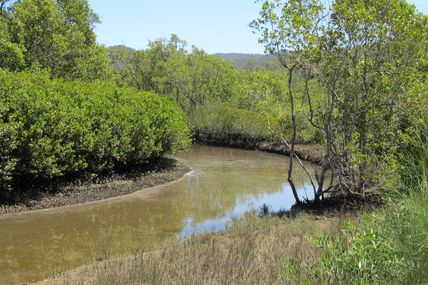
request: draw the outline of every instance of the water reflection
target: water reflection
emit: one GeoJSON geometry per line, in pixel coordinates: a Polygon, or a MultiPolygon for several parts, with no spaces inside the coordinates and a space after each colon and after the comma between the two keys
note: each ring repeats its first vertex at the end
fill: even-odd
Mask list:
{"type": "MultiPolygon", "coordinates": [[[[44,278],[55,272],[63,271],[91,262],[95,259],[113,254],[127,254],[139,249],[149,250],[166,239],[180,237],[204,231],[219,231],[234,218],[238,218],[251,209],[256,209],[267,203],[274,210],[289,208],[293,202],[291,190],[285,182],[286,178],[288,159],[282,156],[258,152],[224,148],[197,146],[190,152],[182,154],[177,157],[184,160],[195,170],[192,174],[177,182],[149,191],[144,191],[125,197],[93,204],[23,214],[0,219],[0,284],[14,284],[39,280],[44,278]]],[[[305,186],[309,195],[308,182],[303,172],[296,167],[294,178],[300,192],[304,193],[305,186]]]]}
{"type": "MultiPolygon", "coordinates": [[[[281,191],[273,193],[263,193],[256,195],[246,195],[237,197],[235,202],[236,206],[232,209],[227,210],[222,217],[206,220],[201,223],[196,224],[192,216],[187,217],[185,221],[185,225],[178,236],[180,239],[192,234],[207,232],[218,232],[222,230],[235,219],[242,217],[246,213],[250,211],[257,211],[264,206],[268,206],[271,211],[277,211],[291,208],[294,203],[294,198],[291,191],[291,187],[287,184],[283,183],[281,191]]],[[[304,184],[304,186],[299,188],[298,192],[300,197],[308,199],[313,199],[314,196],[310,184],[304,184]]]]}

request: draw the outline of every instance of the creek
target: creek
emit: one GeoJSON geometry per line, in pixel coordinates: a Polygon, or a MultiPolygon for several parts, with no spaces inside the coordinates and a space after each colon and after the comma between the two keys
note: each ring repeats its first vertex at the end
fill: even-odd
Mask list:
{"type": "MultiPolygon", "coordinates": [[[[257,210],[265,204],[270,206],[271,210],[289,209],[294,202],[291,190],[286,181],[288,157],[269,153],[228,148],[201,146],[194,146],[191,151],[174,156],[188,164],[194,171],[177,181],[117,198],[99,202],[23,213],[0,218],[0,284],[14,284],[37,281],[48,277],[55,273],[61,272],[111,256],[131,254],[137,250],[150,250],[167,239],[182,238],[191,234],[212,231],[221,231],[234,219],[241,217],[248,211],[257,210]]],[[[296,164],[293,177],[298,188],[300,196],[312,198],[312,192],[309,181],[300,167],[296,164]]],[[[306,165],[312,172],[315,166],[306,162],[306,165]]]]}

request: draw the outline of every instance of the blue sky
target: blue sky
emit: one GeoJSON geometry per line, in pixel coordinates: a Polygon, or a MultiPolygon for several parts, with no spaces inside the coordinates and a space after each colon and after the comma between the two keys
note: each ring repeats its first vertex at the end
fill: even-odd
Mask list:
{"type": "MultiPolygon", "coordinates": [[[[138,0],[117,1],[106,0],[89,0],[90,5],[101,18],[102,23],[96,26],[96,31],[98,38],[98,42],[107,46],[121,44],[138,49],[146,48],[148,41],[160,38],[168,38],[170,34],[174,33],[187,42],[189,46],[194,45],[209,53],[224,52],[259,53],[263,53],[264,49],[257,41],[257,37],[248,26],[249,22],[257,17],[260,5],[252,0],[138,0]]],[[[410,3],[414,3],[418,9],[428,15],[428,0],[411,0],[410,3]]]]}

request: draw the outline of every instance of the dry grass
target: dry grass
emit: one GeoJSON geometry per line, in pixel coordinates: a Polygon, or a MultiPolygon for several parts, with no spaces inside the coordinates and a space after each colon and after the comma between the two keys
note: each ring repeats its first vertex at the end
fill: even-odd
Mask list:
{"type": "Polygon", "coordinates": [[[108,260],[64,274],[56,279],[44,282],[43,284],[92,284],[96,285],[133,284],[282,284],[286,281],[283,273],[284,260],[292,258],[302,264],[315,262],[321,255],[321,250],[310,243],[307,238],[323,231],[333,234],[339,232],[343,220],[338,218],[319,218],[312,216],[301,216],[293,219],[272,217],[259,218],[252,213],[245,218],[236,222],[224,232],[216,234],[201,234],[193,236],[183,241],[170,241],[164,244],[157,250],[149,253],[138,253],[131,257],[108,260]]]}

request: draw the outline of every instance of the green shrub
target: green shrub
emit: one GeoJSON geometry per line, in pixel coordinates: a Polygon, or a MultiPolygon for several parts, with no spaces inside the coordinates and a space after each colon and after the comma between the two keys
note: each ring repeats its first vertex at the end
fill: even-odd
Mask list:
{"type": "MultiPolygon", "coordinates": [[[[291,119],[285,115],[272,116],[245,109],[238,108],[220,103],[212,103],[207,105],[199,106],[189,115],[191,123],[191,129],[194,136],[206,136],[215,137],[221,139],[239,139],[259,141],[265,140],[274,142],[281,141],[281,137],[289,139],[292,133],[291,119]]],[[[303,114],[298,114],[297,118],[297,122],[301,131],[298,132],[297,143],[305,143],[309,142],[316,143],[322,139],[322,135],[318,132],[308,123],[303,114]]]]}
{"type": "MultiPolygon", "coordinates": [[[[198,107],[190,116],[192,133],[197,136],[209,136],[221,139],[228,139],[233,138],[259,140],[277,140],[278,138],[269,130],[267,117],[244,109],[239,109],[222,104],[212,104],[198,107]]],[[[270,117],[270,121],[273,128],[278,128],[278,122],[274,119],[270,117]]]]}
{"type": "Polygon", "coordinates": [[[398,160],[401,166],[400,173],[400,177],[405,189],[413,189],[418,187],[421,183],[425,182],[428,175],[428,118],[425,114],[424,120],[416,124],[415,130],[409,135],[405,146],[399,154],[398,160]]]}
{"type": "MultiPolygon", "coordinates": [[[[319,144],[322,142],[324,134],[319,130],[313,127],[310,123],[305,115],[303,110],[296,112],[296,122],[297,130],[296,139],[297,143],[310,143],[319,144]]],[[[282,133],[283,137],[290,139],[293,133],[291,115],[282,113],[278,118],[278,125],[279,129],[275,130],[279,133],[282,133]]]]}
{"type": "Polygon", "coordinates": [[[47,73],[12,73],[0,69],[0,185],[2,189],[9,188],[23,179],[50,179],[69,174],[85,172],[98,173],[111,170],[117,166],[143,164],[153,157],[183,149],[189,143],[187,122],[182,112],[168,100],[150,92],[140,92],[130,88],[120,88],[109,82],[98,82],[90,83],[78,81],[50,80],[47,73]]]}
{"type": "MultiPolygon", "coordinates": [[[[426,124],[417,130],[401,154],[401,174],[402,182],[401,191],[391,191],[389,207],[365,215],[358,225],[349,224],[342,229],[342,235],[324,235],[312,238],[313,242],[325,251],[322,260],[314,264],[297,264],[292,260],[286,260],[284,268],[284,275],[291,283],[300,284],[428,284],[428,219],[428,185],[427,181],[428,160],[427,129],[426,124]]],[[[396,187],[400,186],[397,181],[396,187]]]]}

